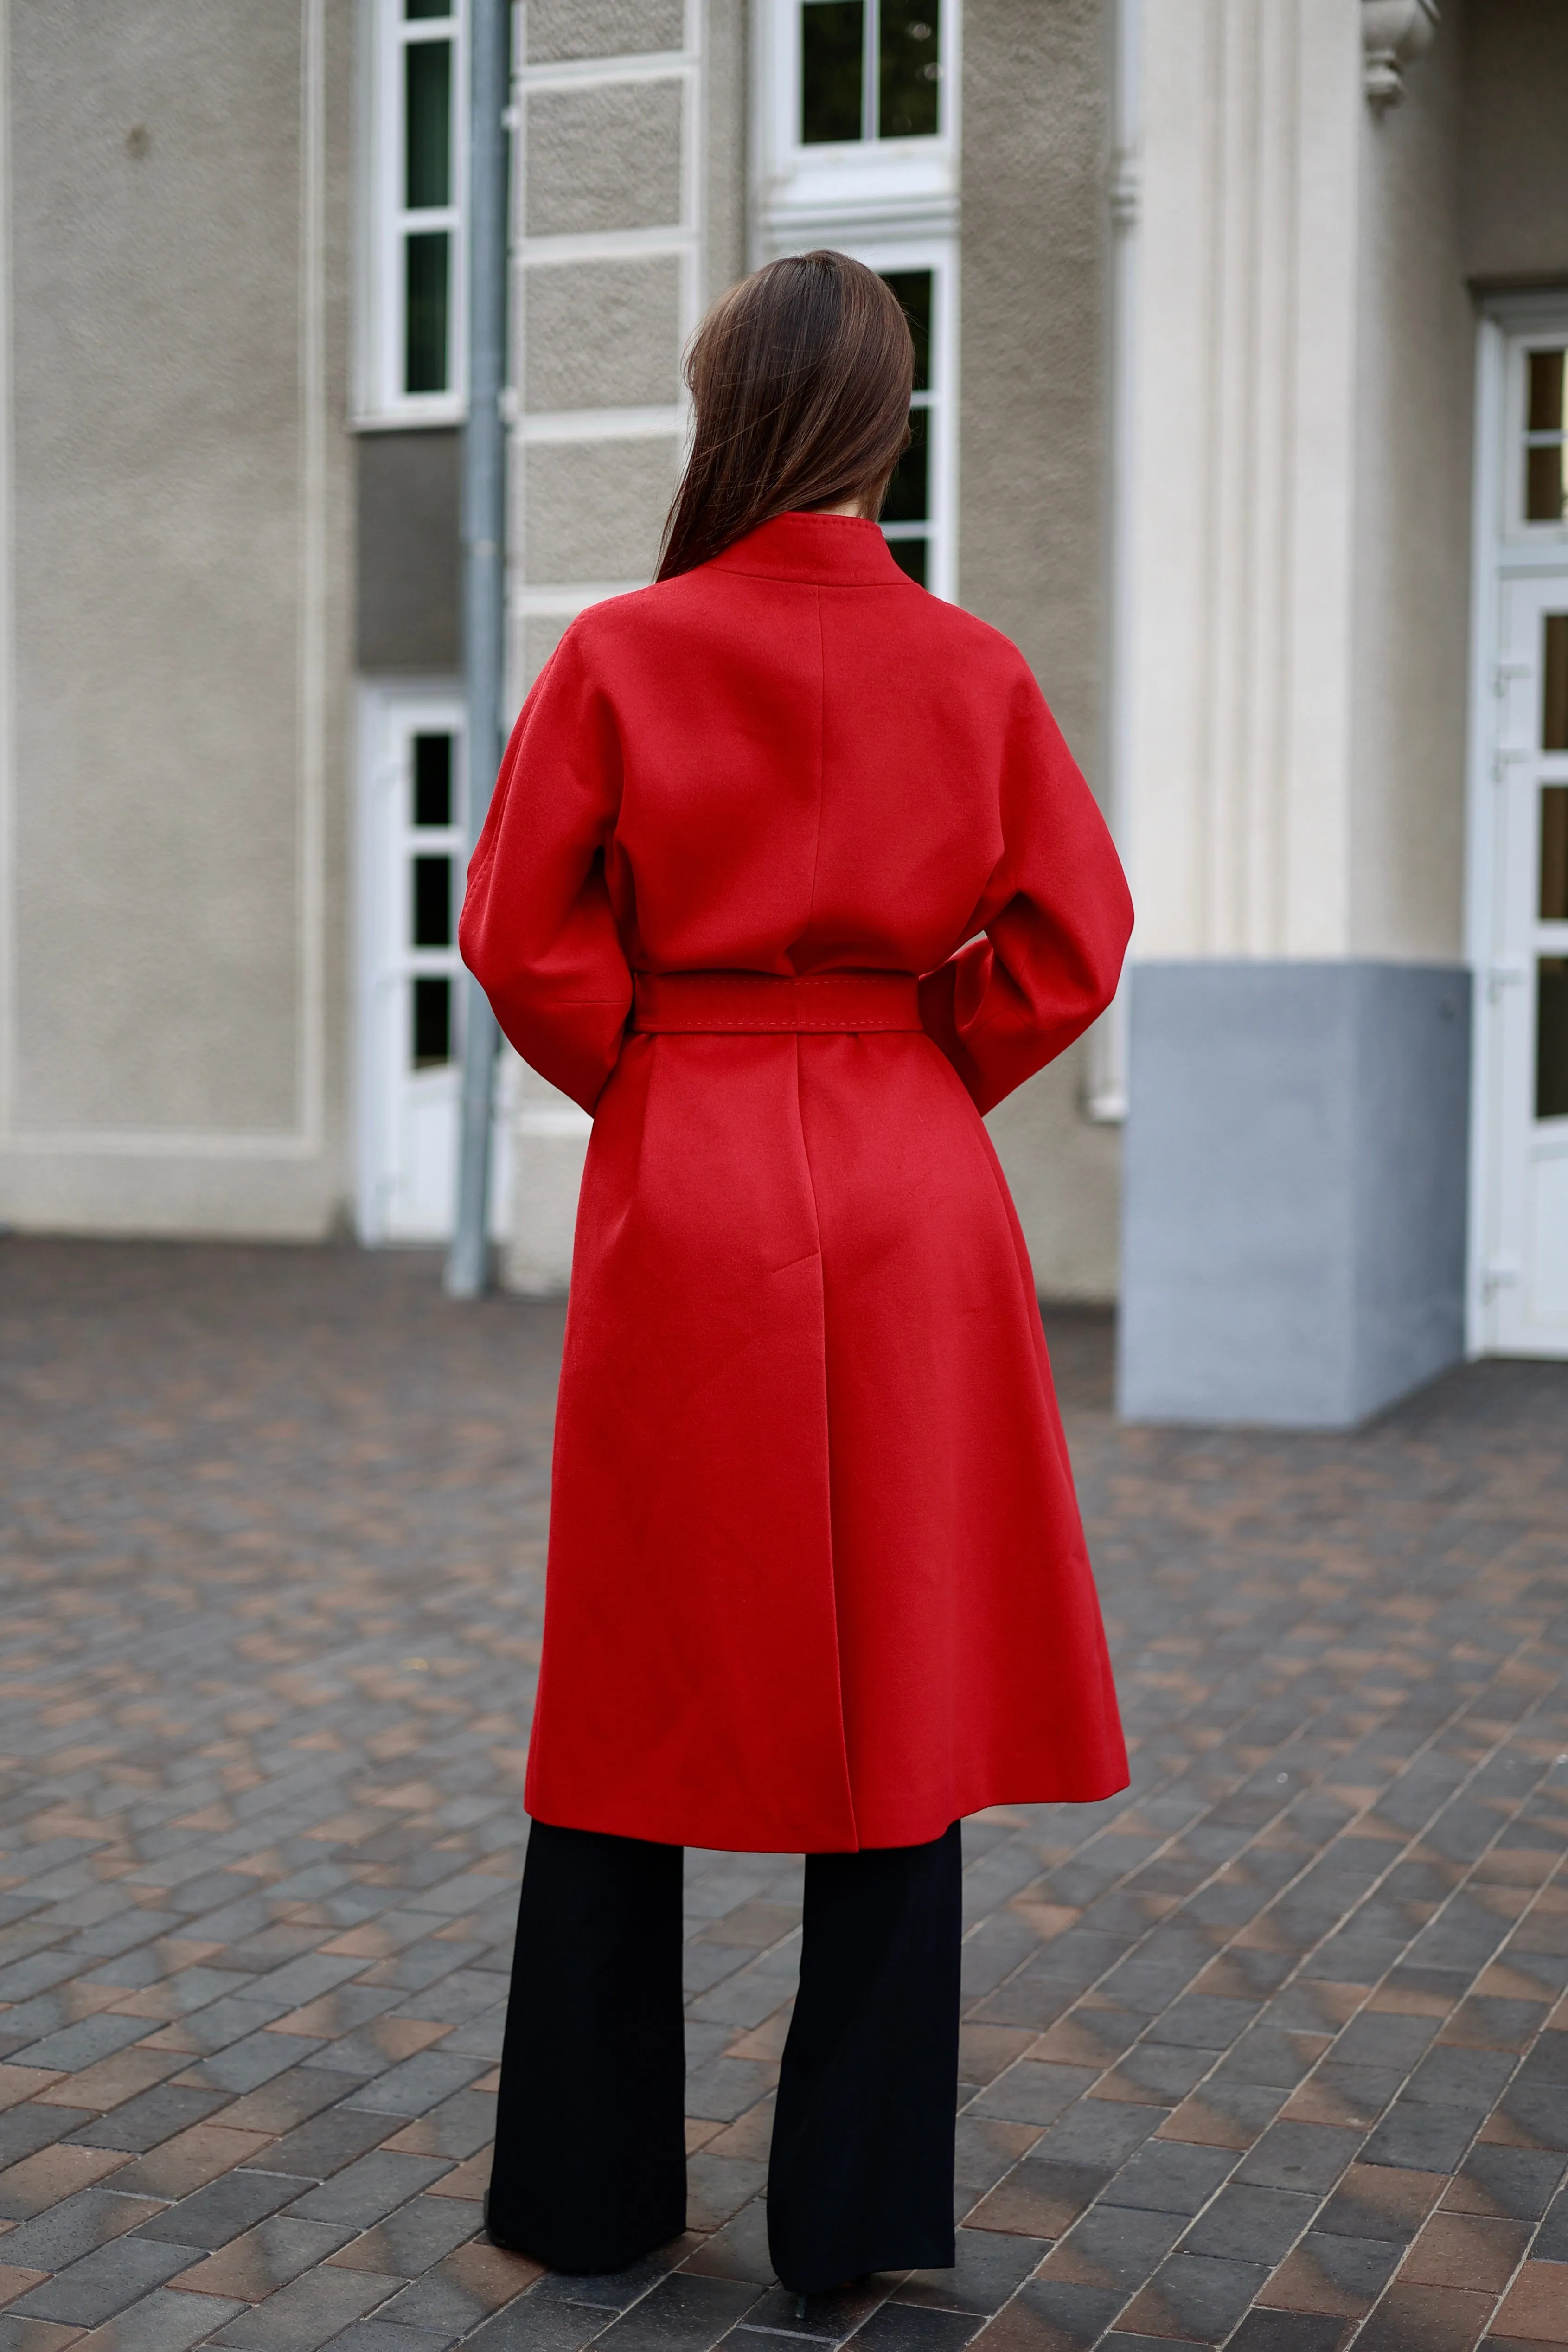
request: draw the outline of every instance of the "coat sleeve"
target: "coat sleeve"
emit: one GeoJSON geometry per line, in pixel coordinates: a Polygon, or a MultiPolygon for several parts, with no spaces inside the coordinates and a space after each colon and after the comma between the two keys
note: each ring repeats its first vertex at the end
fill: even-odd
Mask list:
{"type": "Polygon", "coordinates": [[[619,807],[621,768],[618,733],[609,704],[589,676],[577,628],[569,631],[525,702],[504,757],[486,820],[471,862],[458,938],[463,957],[490,1001],[501,1028],[525,1062],[591,1112],[616,1065],[632,998],[632,985],[607,887],[605,861],[619,807]]]}
{"type": "Polygon", "coordinates": [[[1104,1009],[1114,994],[1132,925],[1131,901],[1114,845],[1093,799],[1031,675],[1023,670],[1015,685],[1001,777],[1000,809],[1003,850],[972,923],[977,936],[920,983],[921,1013],[925,1031],[948,1056],[982,1114],[1065,1049],[1104,1009]]]}

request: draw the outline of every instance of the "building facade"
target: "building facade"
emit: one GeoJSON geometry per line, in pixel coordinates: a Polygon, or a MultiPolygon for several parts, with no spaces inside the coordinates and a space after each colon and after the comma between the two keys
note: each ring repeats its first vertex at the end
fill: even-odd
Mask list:
{"type": "MultiPolygon", "coordinates": [[[[1568,539],[1563,505],[1568,284],[1568,25],[1552,1],[1221,0],[526,0],[514,13],[508,657],[514,707],[573,613],[649,578],[687,425],[680,355],[708,302],[758,260],[830,243],[888,275],[909,310],[921,356],[911,444],[883,520],[904,567],[1008,631],[1029,657],[1119,834],[1140,908],[1133,966],[1115,1013],[990,1119],[1046,1296],[1123,1302],[1123,1408],[1138,1417],[1354,1422],[1469,1348],[1568,1354],[1568,539]]],[[[4,16],[5,255],[0,651],[0,1217],[30,1229],[433,1242],[451,1223],[461,1005],[454,918],[474,785],[464,762],[457,547],[465,266],[463,0],[149,0],[134,10],[9,5],[4,16]]],[[[532,1291],[563,1286],[587,1119],[508,1057],[498,1091],[493,1221],[507,1280],[532,1291]]]]}

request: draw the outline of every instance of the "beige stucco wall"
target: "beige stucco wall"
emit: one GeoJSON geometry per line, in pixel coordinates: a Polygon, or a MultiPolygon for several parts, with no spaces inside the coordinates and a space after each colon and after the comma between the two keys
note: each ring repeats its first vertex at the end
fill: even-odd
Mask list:
{"type": "Polygon", "coordinates": [[[543,264],[527,272],[524,404],[533,413],[588,407],[668,404],[677,397],[680,335],[680,268],[674,256],[642,260],[543,264]]]}
{"type": "MultiPolygon", "coordinates": [[[[1568,280],[1568,17],[1561,0],[1468,0],[1462,26],[1452,27],[1463,49],[1462,173],[1464,265],[1471,278],[1496,286],[1568,280]]],[[[1448,37],[1449,10],[1445,6],[1445,38],[1448,37]]]]}
{"type": "Polygon", "coordinates": [[[0,1164],[0,1214],[27,1226],[309,1234],[328,1229],[344,1192],[344,782],[351,537],[345,385],[350,0],[278,11],[226,0],[162,0],[157,9],[104,10],[85,0],[8,12],[10,428],[12,457],[10,762],[12,989],[1,1011],[9,1077],[0,1164]],[[312,169],[302,169],[301,120],[316,127],[312,169]]]}
{"type": "MultiPolygon", "coordinates": [[[[1101,0],[969,0],[964,11],[960,451],[960,601],[1015,639],[1031,664],[1082,764],[1099,782],[1103,626],[1107,53],[1101,0]]],[[[989,1125],[1014,1192],[1042,1293],[1073,1300],[1111,1297],[1116,1284],[1119,1130],[1085,1118],[1087,1045],[1080,1045],[992,1115],[989,1125]]]]}
{"type": "Polygon", "coordinates": [[[1474,310],[1464,284],[1460,238],[1460,161],[1465,58],[1458,0],[1449,0],[1434,47],[1406,68],[1406,97],[1379,118],[1364,104],[1360,121],[1354,671],[1350,825],[1350,952],[1405,960],[1456,961],[1462,952],[1474,310]]]}

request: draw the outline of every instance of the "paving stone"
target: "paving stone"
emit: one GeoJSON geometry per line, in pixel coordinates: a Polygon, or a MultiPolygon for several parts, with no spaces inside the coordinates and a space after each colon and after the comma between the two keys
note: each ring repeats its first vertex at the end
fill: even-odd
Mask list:
{"type": "Polygon", "coordinates": [[[1183,2241],[1184,2251],[1197,2254],[1272,2264],[1278,2263],[1314,2220],[1319,2201],[1312,2195],[1284,2189],[1258,2187],[1233,2181],[1221,2188],[1192,2225],[1183,2241]]]}
{"type": "Polygon", "coordinates": [[[269,2172],[235,2170],[206,2185],[141,2226],[137,2235],[214,2251],[298,2197],[304,2184],[297,2177],[269,2172]]]}
{"type": "Polygon", "coordinates": [[[77,2192],[18,2225],[0,2242],[7,2264],[52,2271],[61,2269],[91,2251],[131,2231],[160,2210],[154,2200],[120,2194],[110,2189],[95,2188],[77,2192]]]}
{"type": "MultiPolygon", "coordinates": [[[[427,2352],[463,2337],[500,2352],[573,2352],[609,2327],[619,2343],[775,2342],[800,2332],[768,2269],[762,2190],[772,2084],[799,1956],[797,1857],[688,1855],[693,2235],[619,2282],[537,2280],[476,2236],[523,1836],[519,1782],[538,1647],[558,1308],[500,1299],[456,1315],[421,1254],[9,1241],[0,1252],[0,1346],[15,1376],[0,1451],[0,1565],[30,1646],[5,1700],[6,1752],[25,1758],[0,1801],[0,2201],[10,2196],[0,2352],[59,2352],[92,2326],[107,2352],[184,2352],[195,2306],[233,2342],[427,2352]],[[202,2235],[238,2231],[100,2323],[17,2312],[98,2260],[170,2256],[184,2213],[202,2235]],[[247,2220],[267,2179],[289,2181],[288,2209],[247,2220]],[[72,1681],[92,1696],[90,1722],[54,1713],[72,1681]]],[[[1568,1984],[1568,1937],[1552,1884],[1568,1847],[1560,1460],[1568,1374],[1560,1365],[1470,1365],[1351,1437],[1119,1429],[1110,1418],[1110,1326],[1092,1313],[1052,1313],[1051,1346],[1133,1745],[1134,1790],[1103,1808],[1010,1807],[968,1823],[960,2201],[975,2208],[956,2272],[873,2283],[821,2315],[813,2340],[942,2348],[985,2333],[991,2352],[1192,2342],[1238,2321],[1238,2352],[1343,2352],[1344,2330],[1442,2352],[1542,2214],[1509,2326],[1541,2345],[1540,2301],[1561,2285],[1568,2034],[1548,2023],[1568,1984]]]]}
{"type": "Polygon", "coordinates": [[[1191,2215],[1201,2210],[1234,2169],[1236,2159],[1230,2151],[1176,2141],[1156,2141],[1144,2147],[1117,2173],[1103,2193],[1107,2205],[1134,2207],[1191,2215]]]}
{"type": "Polygon", "coordinates": [[[1123,2290],[1085,2287],[1048,2276],[1028,2282],[1011,2304],[989,2325],[978,2340],[988,2352],[1083,2352],[1101,2342],[1104,2332],[1128,2298],[1123,2290]]]}
{"type": "Polygon", "coordinates": [[[196,2248],[155,2243],[137,2237],[100,2246],[61,2269],[57,2275],[19,2298],[10,2308],[17,2318],[37,2317],[91,2327],[109,2319],[189,2265],[197,2253],[196,2248]]]}
{"type": "Polygon", "coordinates": [[[164,2083],[143,2093],[70,2135],[80,2145],[141,2154],[149,2151],[228,2103],[225,2094],[164,2083]]]}
{"type": "Polygon", "coordinates": [[[90,2333],[77,2339],[83,2352],[185,2352],[228,2319],[236,2316],[243,2306],[225,2298],[178,2294],[167,2287],[158,2287],[90,2333]]]}
{"type": "Polygon", "coordinates": [[[1154,2273],[1184,2233],[1186,2216],[1158,2210],[1117,2208],[1098,2202],[1080,2218],[1042,2261],[1040,2276],[1059,2282],[1101,2290],[1117,2287],[1125,2294],[1135,2292],[1154,2273]]]}
{"type": "Polygon", "coordinates": [[[452,2168],[444,2159],[393,2154],[380,2148],[354,2161],[299,2199],[291,2210],[304,2219],[349,2223],[366,2229],[452,2168]]]}
{"type": "Polygon", "coordinates": [[[332,2265],[379,2271],[412,2279],[429,2270],[473,2235],[472,2213],[457,2200],[417,2196],[329,2257],[332,2265]]]}
{"type": "Polygon", "coordinates": [[[244,2303],[256,2303],[326,2260],[355,2234],[347,2228],[298,2219],[287,2214],[274,2214],[178,2276],[177,2289],[206,2295],[231,2296],[244,2303]]]}
{"type": "MultiPolygon", "coordinates": [[[[396,2118],[339,2104],[267,2145],[264,2168],[323,2180],[383,2143],[397,2127],[396,2118]]],[[[445,2149],[420,2149],[415,2153],[445,2155],[445,2149]]]]}
{"type": "Polygon", "coordinates": [[[237,2347],[237,2352],[315,2352],[347,2326],[385,2303],[402,2282],[369,2273],[313,2268],[227,2323],[213,2340],[221,2346],[237,2347]]]}

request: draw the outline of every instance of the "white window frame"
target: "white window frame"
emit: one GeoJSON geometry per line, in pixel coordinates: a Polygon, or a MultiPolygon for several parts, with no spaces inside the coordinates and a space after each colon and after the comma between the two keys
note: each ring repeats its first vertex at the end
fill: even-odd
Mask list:
{"type": "Polygon", "coordinates": [[[361,180],[363,205],[356,425],[370,426],[461,424],[465,415],[466,299],[465,225],[467,81],[465,0],[452,0],[450,17],[406,20],[402,0],[365,0],[368,37],[364,80],[367,135],[361,180]],[[432,38],[453,44],[452,199],[445,207],[411,214],[404,207],[404,50],[432,38]],[[445,230],[451,237],[448,288],[449,384],[442,393],[410,394],[402,389],[405,346],[403,239],[413,229],[445,230]]]}
{"type": "Polygon", "coordinates": [[[942,0],[938,133],[928,137],[878,139],[807,145],[800,140],[801,0],[754,0],[754,146],[758,163],[757,208],[759,239],[768,253],[835,241],[833,234],[857,223],[861,235],[875,236],[893,228],[934,233],[956,229],[960,126],[962,0],[942,0]]]}

